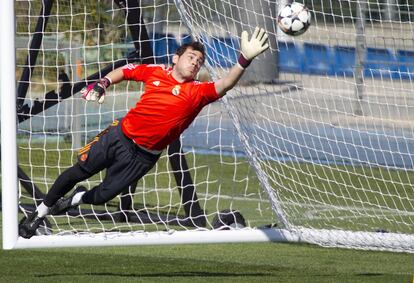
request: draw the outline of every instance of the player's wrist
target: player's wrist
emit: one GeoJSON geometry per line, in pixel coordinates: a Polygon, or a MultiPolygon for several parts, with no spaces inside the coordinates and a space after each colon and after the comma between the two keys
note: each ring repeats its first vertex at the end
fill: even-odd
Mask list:
{"type": "Polygon", "coordinates": [[[109,87],[112,83],[112,82],[110,78],[105,76],[105,77],[100,80],[100,82],[104,87],[105,89],[109,87]]]}
{"type": "Polygon", "coordinates": [[[246,69],[250,64],[252,60],[248,60],[243,54],[244,53],[240,53],[240,55],[238,59],[238,65],[244,69],[246,69]]]}

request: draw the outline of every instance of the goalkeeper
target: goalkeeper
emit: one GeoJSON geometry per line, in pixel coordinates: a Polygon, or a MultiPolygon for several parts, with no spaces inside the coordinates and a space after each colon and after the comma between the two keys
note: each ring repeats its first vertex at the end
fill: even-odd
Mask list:
{"type": "Polygon", "coordinates": [[[233,88],[253,59],[268,48],[268,36],[264,29],[256,28],[249,40],[247,31],[243,31],[241,35],[241,53],[237,62],[224,77],[214,82],[203,82],[195,81],[195,77],[205,61],[205,48],[200,42],[194,42],[180,46],[172,58],[173,66],[168,68],[162,65],[136,65],[130,64],[114,70],[97,82],[91,84],[81,90],[82,96],[88,101],[104,102],[106,89],[111,85],[126,80],[141,81],[145,83],[145,90],[135,107],[129,111],[123,119],[116,120],[106,129],[99,134],[88,144],[80,150],[77,163],[59,175],[42,202],[19,226],[19,235],[25,238],[30,238],[35,234],[37,229],[47,215],[62,213],[81,204],[102,204],[112,199],[122,192],[132,183],[143,177],[156,163],[162,151],[184,131],[196,117],[203,107],[225,95],[227,91],[233,88]],[[96,174],[106,168],[106,176],[100,184],[88,191],[82,186],[77,187],[69,197],[63,198],[76,184],[96,174]]]}

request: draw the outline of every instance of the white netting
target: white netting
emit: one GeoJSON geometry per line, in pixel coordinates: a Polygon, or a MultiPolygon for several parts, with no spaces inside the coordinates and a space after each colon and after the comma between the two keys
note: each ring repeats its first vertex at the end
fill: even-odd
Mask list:
{"type": "MultiPolygon", "coordinates": [[[[320,0],[305,3],[312,13],[311,28],[304,34],[295,38],[283,35],[276,25],[277,8],[283,1],[178,1],[174,3],[162,1],[139,1],[149,40],[139,37],[141,44],[150,43],[157,63],[170,63],[171,55],[179,44],[192,37],[203,42],[207,48],[206,70],[202,72],[200,79],[220,77],[237,60],[240,30],[252,31],[256,25],[264,26],[270,35],[271,48],[254,62],[239,85],[227,95],[224,103],[215,103],[204,110],[182,137],[183,150],[198,197],[198,202],[207,219],[207,225],[198,227],[210,229],[213,216],[225,209],[239,209],[251,227],[275,222],[273,211],[282,225],[294,230],[300,228],[412,234],[414,223],[413,156],[414,148],[413,121],[414,29],[414,6],[408,0],[392,1],[362,1],[320,0]]],[[[46,92],[62,87],[62,73],[66,74],[70,84],[75,84],[120,59],[126,58],[135,49],[124,9],[111,1],[86,1],[81,4],[67,0],[54,3],[24,102],[30,107],[43,100],[46,92]]],[[[72,164],[80,147],[135,104],[142,90],[141,86],[130,82],[112,86],[104,106],[85,104],[77,94],[36,115],[25,113],[31,117],[19,124],[19,163],[21,168],[42,192],[46,192],[60,172],[72,164]]],[[[81,207],[80,213],[49,218],[54,233],[69,231],[85,232],[187,229],[194,229],[182,224],[177,225],[164,219],[186,218],[185,206],[181,200],[168,155],[164,154],[153,171],[140,181],[135,191],[125,195],[132,196],[132,204],[125,210],[118,210],[119,198],[102,207],[81,207]],[[122,221],[126,212],[129,216],[128,221],[122,221]]],[[[20,78],[41,8],[41,1],[16,1],[18,72],[20,78]]],[[[20,186],[22,208],[30,210],[34,205],[33,196],[20,186]]],[[[337,242],[329,244],[323,240],[313,239],[309,241],[327,245],[353,245],[337,242]]],[[[101,180],[102,174],[84,184],[90,188],[101,180]]]]}
{"type": "MultiPolygon", "coordinates": [[[[278,78],[272,83],[236,87],[226,101],[240,125],[242,136],[262,185],[278,201],[275,210],[287,226],[374,232],[381,231],[411,234],[414,222],[413,157],[413,82],[414,43],[412,39],[414,6],[407,1],[383,3],[379,1],[314,1],[305,3],[312,12],[313,19],[311,28],[300,37],[289,37],[277,30],[274,9],[281,2],[267,1],[247,4],[242,1],[224,1],[210,5],[202,1],[177,1],[188,24],[212,48],[222,53],[215,45],[215,40],[224,33],[238,42],[237,34],[243,29],[251,30],[257,25],[266,26],[272,43],[271,52],[267,52],[257,60],[255,69],[250,72],[248,81],[267,82],[269,65],[280,70],[278,78]]],[[[219,76],[218,64],[213,60],[211,71],[219,76]]],[[[328,244],[315,239],[315,243],[328,244]]]]}

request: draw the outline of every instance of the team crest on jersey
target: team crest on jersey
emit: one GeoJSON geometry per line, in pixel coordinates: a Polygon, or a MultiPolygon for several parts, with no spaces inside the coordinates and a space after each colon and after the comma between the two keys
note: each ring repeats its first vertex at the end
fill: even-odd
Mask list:
{"type": "Polygon", "coordinates": [[[179,95],[181,86],[180,85],[176,85],[172,90],[172,94],[175,96],[178,96],[179,95]]]}
{"type": "Polygon", "coordinates": [[[87,160],[88,156],[88,155],[89,154],[85,153],[81,155],[80,158],[81,161],[84,162],[87,160]]]}

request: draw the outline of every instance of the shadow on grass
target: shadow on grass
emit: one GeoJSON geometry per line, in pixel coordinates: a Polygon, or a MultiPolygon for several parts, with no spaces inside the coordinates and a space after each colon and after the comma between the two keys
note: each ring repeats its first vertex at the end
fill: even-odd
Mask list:
{"type": "MultiPolygon", "coordinates": [[[[104,276],[127,277],[133,277],[137,278],[138,277],[145,278],[168,277],[240,277],[253,276],[257,277],[264,276],[268,276],[271,274],[265,273],[240,273],[208,272],[188,272],[182,271],[184,272],[176,272],[154,273],[145,273],[141,274],[135,273],[123,274],[106,272],[91,273],[75,274],[78,276],[104,276]]],[[[36,275],[33,277],[43,278],[61,276],[65,276],[69,274],[61,274],[57,273],[55,274],[36,275]]],[[[74,275],[70,274],[72,276],[74,275]]]]}
{"type": "Polygon", "coordinates": [[[374,277],[377,276],[383,276],[386,274],[380,273],[360,273],[356,275],[361,276],[374,277]]]}

